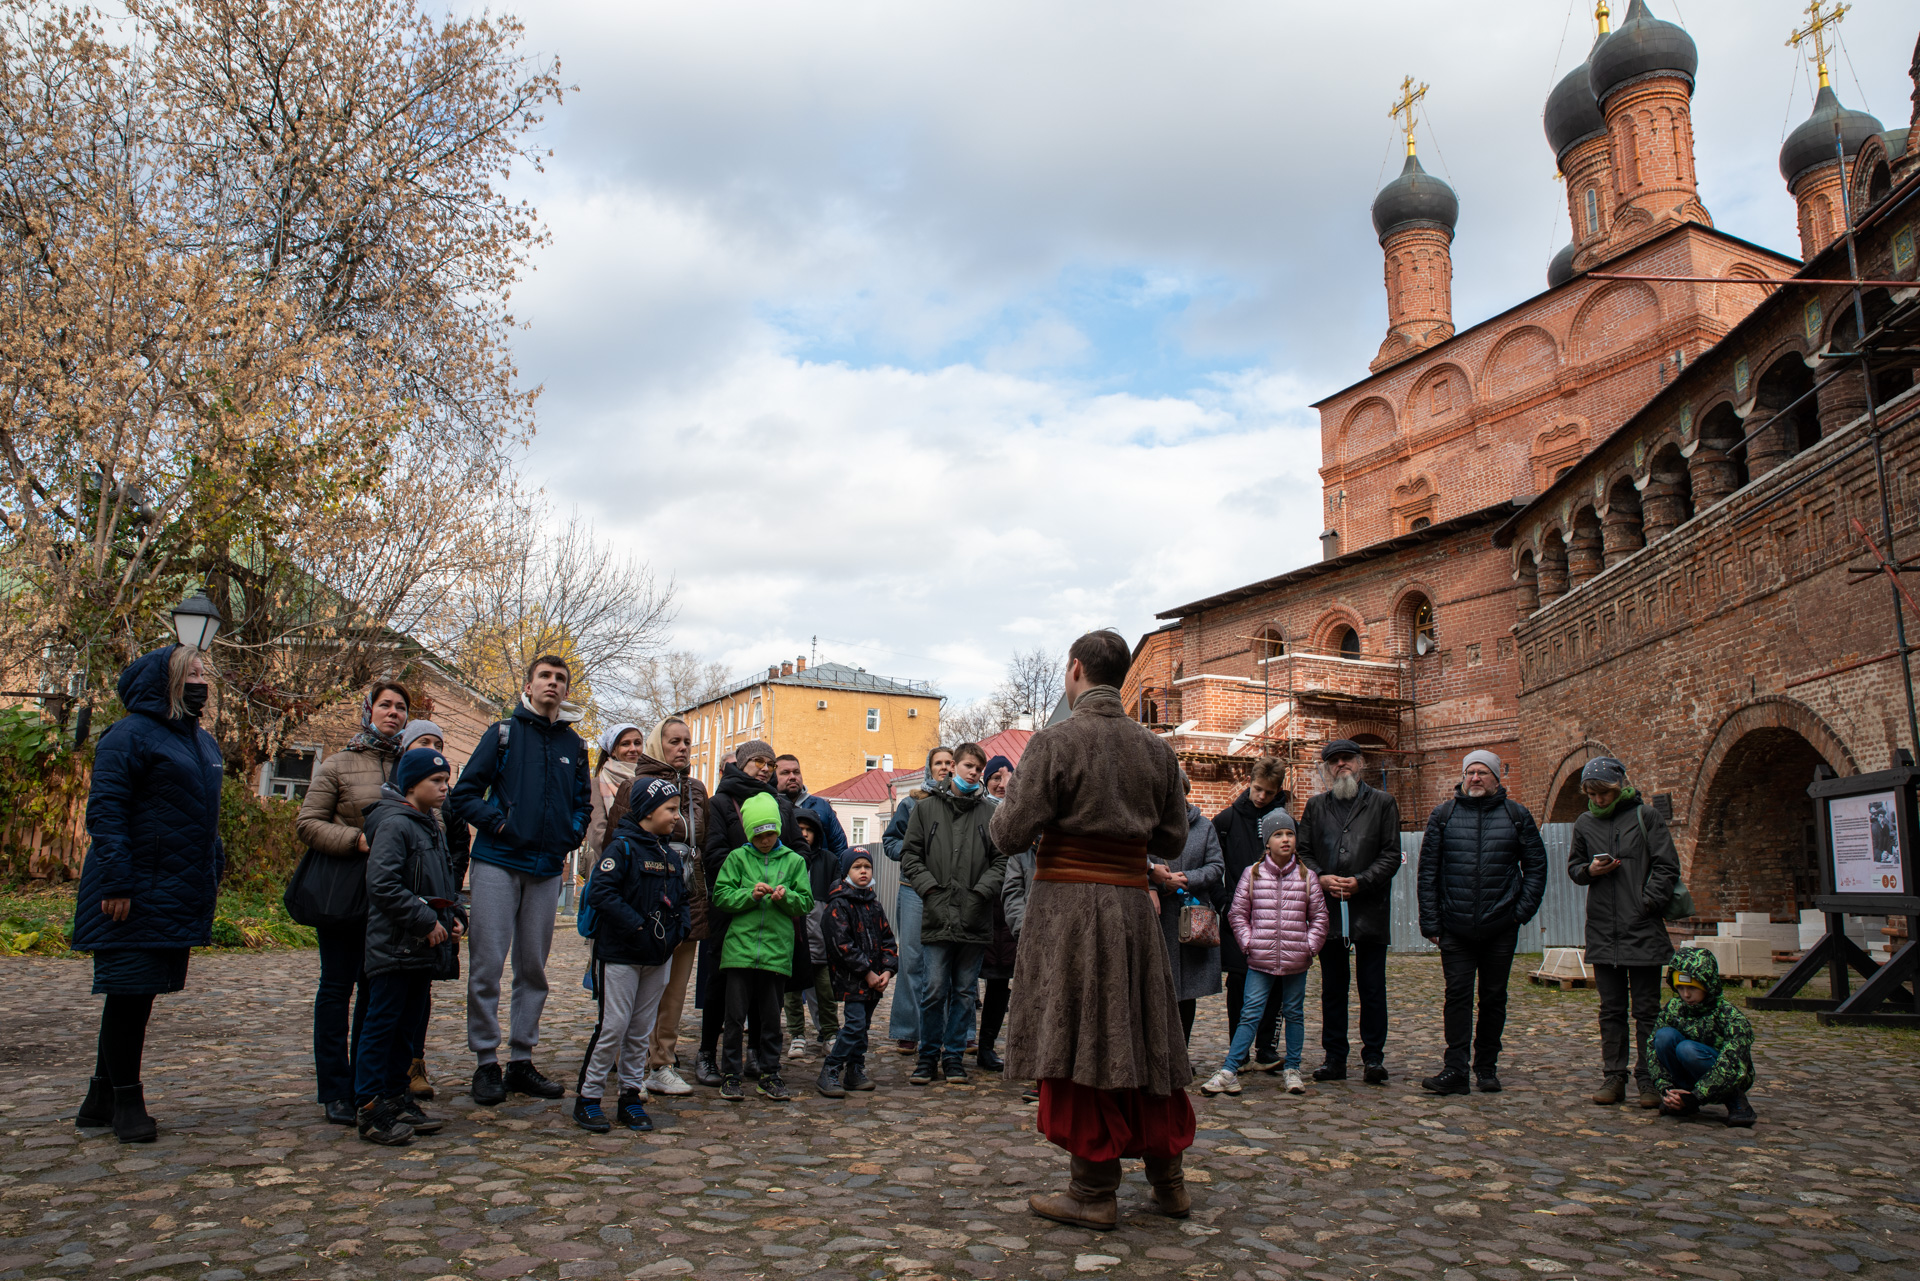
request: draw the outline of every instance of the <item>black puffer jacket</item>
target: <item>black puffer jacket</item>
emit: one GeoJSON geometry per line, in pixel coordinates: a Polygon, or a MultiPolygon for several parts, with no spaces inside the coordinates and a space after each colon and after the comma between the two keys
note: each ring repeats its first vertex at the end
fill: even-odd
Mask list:
{"type": "Polygon", "coordinates": [[[1569,879],[1588,888],[1585,940],[1587,964],[1654,966],[1666,964],[1674,952],[1663,914],[1681,872],[1667,820],[1632,793],[1625,793],[1605,818],[1584,811],[1575,821],[1568,857],[1569,879]],[[1608,852],[1621,861],[1619,867],[1596,879],[1588,869],[1593,859],[1608,852]]]}
{"type": "MultiPolygon", "coordinates": [[[[1358,885],[1348,904],[1349,936],[1354,943],[1391,943],[1391,882],[1403,862],[1400,846],[1400,817],[1397,802],[1390,794],[1361,782],[1353,801],[1343,807],[1328,791],[1309,798],[1299,824],[1299,858],[1313,873],[1356,878],[1358,885]]],[[[1341,905],[1329,895],[1327,906],[1330,912],[1329,945],[1341,937],[1341,905]]]]}
{"type": "Polygon", "coordinates": [[[1435,808],[1429,819],[1422,845],[1418,872],[1421,933],[1428,938],[1447,936],[1473,940],[1488,938],[1530,921],[1539,909],[1545,886],[1548,859],[1537,825],[1527,808],[1508,798],[1504,786],[1484,796],[1470,796],[1457,786],[1455,797],[1435,808]]]}
{"type": "Polygon", "coordinates": [[[636,966],[656,966],[670,962],[675,948],[689,933],[692,925],[684,868],[675,850],[658,837],[641,829],[630,810],[620,821],[604,845],[586,889],[586,901],[594,912],[594,959],[602,963],[636,966]]]}
{"type": "Polygon", "coordinates": [[[1244,874],[1265,856],[1258,829],[1260,820],[1275,809],[1286,807],[1292,796],[1283,789],[1267,806],[1255,806],[1248,791],[1244,791],[1212,820],[1221,845],[1224,862],[1224,894],[1214,903],[1221,920],[1221,962],[1223,970],[1242,973],[1247,970],[1246,960],[1228,922],[1226,909],[1244,874]]]}
{"type": "Polygon", "coordinates": [[[429,972],[435,979],[450,979],[458,976],[458,949],[452,937],[436,946],[425,942],[436,924],[450,926],[462,918],[458,913],[451,859],[440,823],[431,815],[418,811],[390,784],[382,788],[381,799],[365,813],[365,828],[371,849],[367,861],[368,913],[364,962],[367,977],[391,971],[416,970],[429,972]],[[450,906],[435,908],[427,900],[445,900],[450,906]]]}
{"type": "Polygon", "coordinates": [[[781,842],[797,852],[806,846],[797,825],[791,800],[773,789],[770,782],[757,781],[737,764],[727,764],[713,791],[708,810],[708,821],[703,840],[702,851],[710,892],[717,880],[728,854],[749,842],[739,812],[743,803],[754,795],[766,794],[774,797],[779,807],[781,819],[781,842]]]}

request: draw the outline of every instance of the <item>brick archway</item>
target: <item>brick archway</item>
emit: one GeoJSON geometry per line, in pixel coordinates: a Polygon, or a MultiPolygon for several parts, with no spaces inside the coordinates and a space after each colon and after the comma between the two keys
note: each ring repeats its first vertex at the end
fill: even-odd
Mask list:
{"type": "Polygon", "coordinates": [[[1844,775],[1858,773],[1858,763],[1837,734],[1813,710],[1792,699],[1776,696],[1752,702],[1723,720],[1694,778],[1687,817],[1688,849],[1682,862],[1701,917],[1726,917],[1737,911],[1766,911],[1776,916],[1790,916],[1818,891],[1812,804],[1803,794],[1821,763],[1844,775]]]}
{"type": "Polygon", "coordinates": [[[1586,762],[1596,757],[1615,755],[1605,745],[1589,739],[1576,746],[1563,757],[1543,795],[1537,814],[1540,823],[1572,822],[1584,808],[1586,803],[1580,789],[1580,773],[1586,762]]]}

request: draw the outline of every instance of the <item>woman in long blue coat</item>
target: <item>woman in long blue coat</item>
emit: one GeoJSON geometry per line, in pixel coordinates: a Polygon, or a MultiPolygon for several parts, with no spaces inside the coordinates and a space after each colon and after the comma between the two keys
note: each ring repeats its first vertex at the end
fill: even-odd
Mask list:
{"type": "Polygon", "coordinates": [[[179,645],[147,654],[130,665],[119,677],[118,694],[128,714],[108,729],[97,744],[86,816],[91,845],[79,881],[72,946],[94,954],[93,993],[104,995],[96,1067],[76,1123],[82,1127],[111,1127],[122,1142],[151,1142],[158,1128],[145,1109],[140,1066],[154,996],[183,989],[191,947],[209,945],[217,891],[225,861],[218,827],[223,762],[215,738],[198,724],[209,693],[200,651],[179,645]]]}

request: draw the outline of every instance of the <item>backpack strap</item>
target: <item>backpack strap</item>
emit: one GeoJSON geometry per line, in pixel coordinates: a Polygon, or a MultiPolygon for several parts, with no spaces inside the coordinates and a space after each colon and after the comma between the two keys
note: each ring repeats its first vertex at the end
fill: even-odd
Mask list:
{"type": "Polygon", "coordinates": [[[1449,824],[1455,810],[1456,798],[1450,798],[1440,807],[1440,811],[1437,816],[1444,829],[1449,824]]]}

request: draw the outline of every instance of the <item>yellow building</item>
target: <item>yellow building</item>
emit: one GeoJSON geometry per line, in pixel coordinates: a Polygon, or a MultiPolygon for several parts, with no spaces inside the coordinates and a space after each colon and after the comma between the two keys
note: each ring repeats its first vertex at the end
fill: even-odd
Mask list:
{"type": "Polygon", "coordinates": [[[810,790],[830,785],[872,770],[917,767],[939,742],[941,698],[923,681],[906,681],[872,675],[860,668],[827,661],[809,669],[805,658],[768,667],[765,674],[739,682],[704,703],[681,711],[694,737],[691,770],[711,788],[721,775],[721,763],[740,745],[756,738],[770,743],[778,753],[798,756],[810,790]]]}

